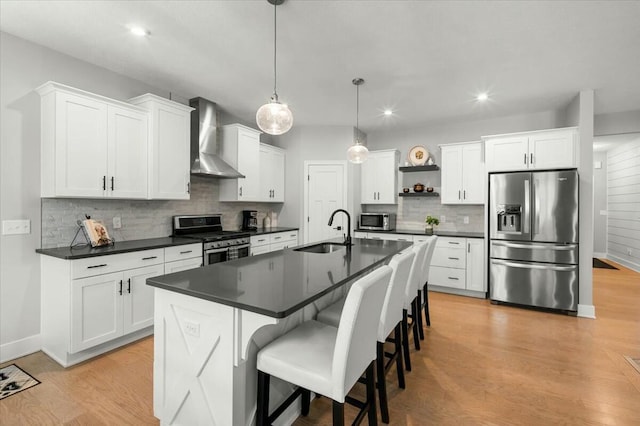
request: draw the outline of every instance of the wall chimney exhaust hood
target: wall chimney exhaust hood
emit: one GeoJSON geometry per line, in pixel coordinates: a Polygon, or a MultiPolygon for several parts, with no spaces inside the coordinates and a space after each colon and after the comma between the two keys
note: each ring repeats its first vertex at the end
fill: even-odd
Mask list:
{"type": "Polygon", "coordinates": [[[190,99],[189,104],[195,110],[191,112],[191,174],[201,176],[216,178],[244,178],[245,176],[240,173],[219,157],[217,134],[217,109],[215,103],[200,97],[190,99]]]}

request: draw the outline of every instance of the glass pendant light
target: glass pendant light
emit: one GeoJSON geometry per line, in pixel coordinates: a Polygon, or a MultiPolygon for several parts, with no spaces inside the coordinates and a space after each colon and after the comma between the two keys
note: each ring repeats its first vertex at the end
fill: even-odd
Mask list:
{"type": "Polygon", "coordinates": [[[276,60],[277,46],[276,42],[277,28],[277,16],[276,14],[277,6],[283,4],[285,0],[267,0],[269,3],[274,5],[274,92],[269,102],[261,106],[256,113],[256,122],[260,129],[266,133],[273,135],[280,135],[289,131],[293,123],[293,117],[291,112],[287,105],[279,102],[276,89],[277,75],[276,60]]]}
{"type": "Polygon", "coordinates": [[[351,81],[356,87],[357,94],[356,99],[356,116],[355,143],[347,151],[348,161],[355,164],[360,164],[366,161],[368,157],[369,152],[367,148],[361,143],[360,138],[359,123],[358,119],[359,115],[359,86],[363,84],[364,80],[361,78],[356,78],[351,81]]]}

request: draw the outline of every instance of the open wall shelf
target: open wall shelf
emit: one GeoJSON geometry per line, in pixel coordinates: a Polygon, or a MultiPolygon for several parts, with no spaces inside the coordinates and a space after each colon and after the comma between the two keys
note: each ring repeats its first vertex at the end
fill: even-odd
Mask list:
{"type": "Polygon", "coordinates": [[[405,193],[402,192],[398,194],[401,197],[439,197],[440,195],[439,193],[435,192],[427,192],[417,193],[413,192],[405,193]]]}
{"type": "Polygon", "coordinates": [[[412,166],[403,166],[398,169],[402,172],[416,172],[431,171],[435,171],[440,170],[439,166],[434,164],[434,165],[412,166]]]}

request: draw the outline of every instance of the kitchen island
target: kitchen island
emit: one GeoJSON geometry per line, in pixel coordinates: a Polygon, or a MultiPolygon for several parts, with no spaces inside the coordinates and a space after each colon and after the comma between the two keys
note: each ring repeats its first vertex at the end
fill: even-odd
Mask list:
{"type": "MultiPolygon", "coordinates": [[[[355,239],[350,249],[344,246],[327,253],[314,253],[299,250],[307,245],[148,279],[147,283],[155,288],[154,393],[154,414],[165,424],[205,424],[250,425],[255,423],[256,388],[256,356],[260,348],[302,322],[314,318],[318,311],[342,296],[355,279],[388,262],[392,256],[411,245],[407,242],[355,239]]],[[[288,396],[292,388],[289,384],[273,379],[270,402],[275,406],[288,396]]],[[[292,420],[298,413],[291,411],[282,416],[292,420]]]]}

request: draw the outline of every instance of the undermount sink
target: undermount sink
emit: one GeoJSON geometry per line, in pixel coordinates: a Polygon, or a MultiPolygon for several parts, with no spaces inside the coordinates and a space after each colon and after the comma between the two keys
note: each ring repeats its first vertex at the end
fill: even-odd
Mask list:
{"type": "Polygon", "coordinates": [[[331,253],[345,248],[346,246],[344,244],[334,243],[321,243],[310,246],[294,249],[294,251],[298,251],[312,253],[331,253]]]}

